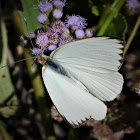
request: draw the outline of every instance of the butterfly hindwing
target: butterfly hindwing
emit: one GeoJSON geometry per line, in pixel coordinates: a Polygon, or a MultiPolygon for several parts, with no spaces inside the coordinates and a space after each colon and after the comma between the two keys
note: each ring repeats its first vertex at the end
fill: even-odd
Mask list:
{"type": "Polygon", "coordinates": [[[47,88],[49,94],[54,104],[61,115],[73,126],[78,126],[82,123],[88,119],[93,118],[97,120],[99,120],[104,119],[104,118],[106,115],[107,109],[103,102],[98,99],[90,94],[84,85],[73,77],[64,75],[59,73],[51,68],[52,67],[43,66],[42,73],[43,78],[45,85],[47,88]]]}

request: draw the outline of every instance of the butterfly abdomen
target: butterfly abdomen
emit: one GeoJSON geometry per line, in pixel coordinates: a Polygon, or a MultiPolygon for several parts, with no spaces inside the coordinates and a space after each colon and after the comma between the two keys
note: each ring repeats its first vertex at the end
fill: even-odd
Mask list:
{"type": "Polygon", "coordinates": [[[68,73],[69,72],[65,72],[67,71],[59,64],[52,59],[48,59],[47,62],[48,67],[49,67],[56,72],[65,76],[69,77],[70,79],[70,77],[68,73]]]}

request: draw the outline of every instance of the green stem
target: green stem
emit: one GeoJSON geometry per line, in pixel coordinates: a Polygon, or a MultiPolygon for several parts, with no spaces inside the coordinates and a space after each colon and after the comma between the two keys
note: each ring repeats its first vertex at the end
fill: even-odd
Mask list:
{"type": "Polygon", "coordinates": [[[107,29],[110,25],[111,22],[115,16],[116,16],[123,5],[125,1],[126,0],[115,0],[113,4],[111,5],[113,6],[110,6],[109,10],[107,6],[107,12],[102,14],[106,14],[106,15],[101,17],[100,22],[97,24],[100,24],[96,26],[101,28],[99,30],[97,33],[97,36],[101,36],[104,35],[107,29]],[[102,26],[101,24],[102,22],[102,26]]]}
{"type": "Polygon", "coordinates": [[[13,140],[12,136],[7,133],[9,132],[7,132],[4,124],[0,119],[0,140],[13,140]]]}
{"type": "MultiPolygon", "coordinates": [[[[46,135],[46,139],[49,140],[54,140],[56,139],[54,135],[53,129],[52,122],[49,109],[47,103],[45,96],[45,90],[43,84],[42,78],[41,78],[39,73],[37,69],[38,68],[35,68],[32,70],[31,66],[34,62],[35,61],[31,59],[31,60],[26,61],[26,63],[30,78],[31,78],[32,84],[34,91],[35,96],[37,103],[38,110],[40,113],[42,117],[43,124],[45,131],[46,135]]],[[[23,21],[21,19],[19,12],[15,11],[12,14],[12,18],[16,28],[20,35],[25,35],[25,32],[23,26],[23,21]]],[[[29,50],[24,48],[23,47],[24,51],[24,57],[27,58],[33,57],[31,56],[33,55],[29,54],[29,50]]]]}
{"type": "Polygon", "coordinates": [[[139,26],[140,26],[140,15],[139,15],[135,25],[130,36],[129,37],[125,46],[124,52],[124,56],[125,55],[134,37],[137,31],[139,26]]]}

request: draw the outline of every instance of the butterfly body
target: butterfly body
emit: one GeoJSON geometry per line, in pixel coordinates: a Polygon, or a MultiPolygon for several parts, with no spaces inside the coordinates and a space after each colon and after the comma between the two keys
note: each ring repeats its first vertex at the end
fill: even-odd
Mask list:
{"type": "Polygon", "coordinates": [[[60,74],[65,76],[70,77],[63,67],[57,63],[53,61],[54,60],[50,57],[43,54],[42,54],[40,55],[39,55],[37,59],[39,61],[37,62],[43,65],[43,66],[47,66],[48,67],[52,70],[60,74]]]}

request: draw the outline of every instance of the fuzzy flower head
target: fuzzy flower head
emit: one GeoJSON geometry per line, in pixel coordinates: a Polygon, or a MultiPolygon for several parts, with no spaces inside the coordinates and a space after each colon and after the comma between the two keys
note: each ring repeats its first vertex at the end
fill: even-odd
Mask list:
{"type": "Polygon", "coordinates": [[[83,29],[79,29],[75,31],[75,35],[77,39],[81,39],[84,38],[85,34],[84,30],[83,29]]]}
{"type": "Polygon", "coordinates": [[[49,51],[52,51],[56,49],[58,47],[55,45],[49,45],[48,48],[49,51]]]}
{"type": "Polygon", "coordinates": [[[74,37],[70,36],[69,38],[65,39],[61,38],[59,43],[58,46],[61,46],[70,42],[72,42],[76,40],[72,38],[74,37]]]}
{"type": "Polygon", "coordinates": [[[39,2],[38,7],[39,11],[43,13],[45,13],[52,10],[52,4],[46,0],[42,2],[39,2]]]}
{"type": "Polygon", "coordinates": [[[140,96],[140,85],[139,83],[139,88],[136,88],[136,94],[137,92],[140,96]]]}
{"type": "Polygon", "coordinates": [[[65,31],[66,26],[65,25],[62,21],[58,20],[60,21],[55,21],[52,25],[52,27],[53,31],[57,33],[61,33],[65,31]]]}
{"type": "Polygon", "coordinates": [[[78,27],[76,28],[82,29],[86,28],[87,22],[86,24],[86,19],[78,15],[74,15],[70,16],[67,15],[66,20],[66,27],[68,28],[72,26],[74,26],[75,28],[78,27]]]}
{"type": "Polygon", "coordinates": [[[36,43],[41,49],[45,48],[48,44],[49,43],[48,38],[46,34],[40,34],[38,35],[37,36],[36,43]]]}
{"type": "Polygon", "coordinates": [[[138,6],[138,0],[127,0],[126,2],[126,6],[130,9],[128,10],[135,10],[138,6]]]}
{"type": "Polygon", "coordinates": [[[43,26],[45,27],[39,28],[38,33],[44,33],[48,36],[49,36],[53,33],[52,28],[48,26],[43,26]]]}
{"type": "Polygon", "coordinates": [[[42,50],[36,47],[34,47],[32,51],[33,56],[34,55],[38,55],[42,53],[42,50]]]}
{"type": "Polygon", "coordinates": [[[35,36],[36,36],[34,32],[29,32],[27,35],[27,37],[33,39],[31,38],[35,38],[35,36]]]}
{"type": "Polygon", "coordinates": [[[56,33],[52,33],[49,37],[48,35],[48,40],[50,44],[57,44],[59,40],[59,35],[56,33]]]}
{"type": "Polygon", "coordinates": [[[87,29],[86,28],[85,33],[87,37],[92,37],[93,35],[93,31],[91,29],[87,29]]]}
{"type": "Polygon", "coordinates": [[[26,44],[27,46],[28,41],[27,38],[22,35],[21,37],[20,35],[20,39],[25,47],[26,44]]]}
{"type": "Polygon", "coordinates": [[[60,19],[62,17],[63,13],[60,9],[55,9],[53,12],[53,17],[57,19],[60,19]]]}
{"type": "Polygon", "coordinates": [[[47,21],[47,15],[43,13],[41,13],[37,16],[37,20],[39,23],[43,23],[47,21]]]}
{"type": "Polygon", "coordinates": [[[65,28],[64,32],[61,34],[61,38],[65,39],[69,37],[70,37],[70,32],[68,28],[65,28]]]}
{"type": "Polygon", "coordinates": [[[66,0],[61,1],[59,0],[53,0],[52,3],[54,7],[59,8],[63,8],[65,6],[66,0]]]}

